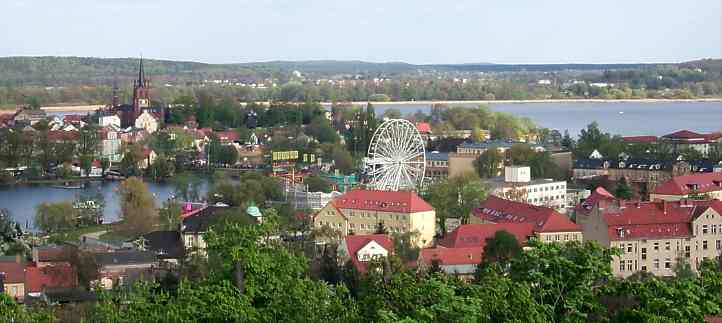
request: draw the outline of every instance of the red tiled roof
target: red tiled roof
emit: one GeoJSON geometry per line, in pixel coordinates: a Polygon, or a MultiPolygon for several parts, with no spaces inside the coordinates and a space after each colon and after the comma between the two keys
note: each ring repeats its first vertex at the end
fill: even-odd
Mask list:
{"type": "Polygon", "coordinates": [[[357,253],[360,250],[370,242],[373,241],[377,243],[391,254],[393,251],[393,244],[388,235],[382,234],[375,234],[371,235],[349,235],[344,238],[345,240],[348,253],[354,265],[359,272],[366,272],[366,263],[358,260],[357,253]]]}
{"type": "Polygon", "coordinates": [[[48,139],[48,140],[55,141],[76,141],[80,138],[79,132],[75,130],[71,131],[55,130],[50,130],[47,135],[48,139]]]}
{"type": "Polygon", "coordinates": [[[9,262],[2,261],[4,262],[0,262],[0,272],[5,274],[4,283],[25,283],[25,264],[20,262],[13,261],[9,262]]]}
{"type": "Polygon", "coordinates": [[[479,208],[473,210],[474,216],[479,217],[488,222],[497,223],[531,223],[535,225],[535,231],[540,232],[563,232],[582,231],[579,227],[565,216],[550,208],[513,201],[503,199],[492,195],[482,202],[479,208]]]}
{"type": "Polygon", "coordinates": [[[419,197],[416,193],[408,191],[400,191],[396,192],[388,191],[366,190],[359,189],[348,192],[343,195],[338,197],[333,200],[334,205],[339,209],[365,210],[385,212],[413,213],[431,211],[435,210],[431,205],[419,197]]]}
{"type": "Polygon", "coordinates": [[[239,134],[235,131],[218,131],[220,132],[215,132],[220,141],[229,142],[234,141],[238,141],[239,139],[239,134]]]}
{"type": "Polygon", "coordinates": [[[703,138],[706,136],[705,135],[697,133],[687,130],[682,130],[663,136],[664,138],[677,139],[686,139],[703,138]]]}
{"type": "Polygon", "coordinates": [[[49,289],[56,288],[72,288],[77,287],[77,271],[69,264],[65,263],[63,264],[55,264],[47,266],[38,267],[34,264],[29,264],[26,268],[26,278],[25,282],[26,288],[26,292],[40,292],[47,288],[49,289]]]}
{"type": "Polygon", "coordinates": [[[654,191],[655,194],[672,195],[686,195],[692,192],[691,185],[696,185],[697,187],[695,191],[699,193],[704,193],[722,190],[722,173],[718,172],[714,173],[700,173],[682,176],[677,176],[662,184],[656,187],[654,191]]]}
{"type": "Polygon", "coordinates": [[[484,247],[487,239],[493,237],[497,231],[506,231],[516,237],[517,241],[521,244],[525,244],[529,237],[533,235],[534,228],[534,224],[528,223],[502,223],[498,224],[467,224],[461,225],[447,235],[445,239],[439,242],[440,245],[447,248],[484,247]]]}
{"type": "Polygon", "coordinates": [[[65,115],[63,119],[64,122],[69,123],[78,123],[82,121],[82,115],[72,114],[68,115],[65,115]]]}
{"type": "Polygon", "coordinates": [[[713,133],[705,134],[705,138],[708,140],[712,141],[716,141],[722,138],[722,132],[711,132],[713,133]]]}
{"type": "Polygon", "coordinates": [[[425,264],[430,265],[434,260],[438,260],[441,265],[454,265],[475,264],[479,264],[481,261],[481,255],[484,249],[479,247],[459,248],[440,248],[431,248],[421,249],[420,254],[420,258],[425,264]]]}
{"type": "Polygon", "coordinates": [[[431,126],[429,123],[422,122],[420,123],[416,123],[416,127],[419,132],[424,133],[432,133],[431,126]]]}
{"type": "Polygon", "coordinates": [[[62,261],[66,260],[67,253],[65,247],[55,246],[41,246],[33,248],[33,261],[40,262],[45,262],[62,261]]]}
{"type": "MultiPolygon", "coordinates": [[[[709,202],[676,201],[678,202],[655,201],[657,202],[641,202],[627,205],[619,210],[602,214],[603,220],[607,223],[609,240],[621,240],[647,238],[678,237],[691,236],[690,224],[696,215],[700,214],[711,206],[709,202]],[[623,232],[623,238],[619,232],[623,232]]],[[[722,205],[718,206],[722,211],[722,205]]]]}
{"type": "Polygon", "coordinates": [[[622,140],[626,142],[637,143],[653,143],[657,141],[659,139],[655,136],[625,136],[627,137],[622,137],[622,140]]]}

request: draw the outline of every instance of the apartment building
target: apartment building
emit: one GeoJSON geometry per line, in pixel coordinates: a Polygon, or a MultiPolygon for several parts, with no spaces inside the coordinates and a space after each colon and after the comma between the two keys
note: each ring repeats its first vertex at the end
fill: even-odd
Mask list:
{"type": "Polygon", "coordinates": [[[491,194],[509,200],[528,203],[533,205],[550,207],[560,212],[565,213],[567,200],[567,185],[566,181],[558,181],[551,179],[532,179],[530,167],[526,166],[506,166],[504,172],[504,177],[495,178],[489,181],[491,188],[491,194]]]}
{"type": "Polygon", "coordinates": [[[657,186],[650,196],[650,200],[654,200],[658,199],[670,201],[676,201],[692,197],[698,198],[703,197],[711,199],[722,199],[722,172],[715,172],[713,173],[703,173],[681,176],[677,176],[657,186]]]}
{"type": "Polygon", "coordinates": [[[675,267],[681,262],[687,263],[696,271],[702,261],[708,259],[719,259],[722,249],[722,202],[715,200],[701,201],[683,200],[671,202],[666,201],[642,202],[631,203],[616,199],[602,188],[597,188],[587,200],[579,205],[576,210],[577,223],[583,228],[585,240],[594,240],[606,247],[615,247],[621,249],[622,255],[613,257],[612,264],[613,273],[619,277],[628,277],[637,272],[649,272],[659,276],[673,276],[675,267]]]}
{"type": "Polygon", "coordinates": [[[334,199],[313,216],[313,227],[318,228],[327,226],[338,231],[344,236],[351,234],[374,234],[381,223],[389,233],[417,232],[416,243],[420,248],[431,244],[436,231],[436,219],[435,212],[431,205],[419,197],[416,193],[408,191],[392,192],[388,191],[366,190],[359,189],[348,192],[334,199]]]}

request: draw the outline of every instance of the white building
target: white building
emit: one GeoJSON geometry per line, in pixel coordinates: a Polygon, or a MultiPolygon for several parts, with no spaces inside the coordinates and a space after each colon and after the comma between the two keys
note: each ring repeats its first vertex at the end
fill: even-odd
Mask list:
{"type": "Polygon", "coordinates": [[[509,166],[505,168],[505,174],[504,178],[497,178],[490,181],[492,189],[492,194],[505,199],[517,201],[539,206],[543,206],[553,208],[559,212],[564,213],[567,202],[567,185],[566,181],[556,181],[552,179],[531,179],[531,174],[530,167],[526,166],[509,166]]]}
{"type": "Polygon", "coordinates": [[[102,115],[99,119],[99,123],[100,127],[113,126],[120,128],[121,124],[121,121],[119,116],[114,114],[113,115],[103,116],[102,115]]]}
{"type": "Polygon", "coordinates": [[[158,130],[159,122],[158,118],[146,110],[135,120],[135,127],[144,129],[150,134],[158,130]]]}

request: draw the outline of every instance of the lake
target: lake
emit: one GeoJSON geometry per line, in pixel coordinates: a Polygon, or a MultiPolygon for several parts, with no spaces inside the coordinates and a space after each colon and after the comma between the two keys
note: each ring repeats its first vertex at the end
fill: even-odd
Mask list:
{"type": "MultiPolygon", "coordinates": [[[[53,202],[70,201],[74,200],[80,191],[93,192],[100,191],[104,197],[106,204],[104,210],[104,221],[107,223],[117,221],[120,210],[120,205],[116,195],[117,188],[120,182],[115,181],[107,182],[93,182],[86,186],[84,190],[74,189],[59,189],[46,185],[0,186],[0,208],[5,208],[9,210],[14,220],[20,224],[24,229],[27,223],[31,229],[34,229],[33,220],[35,213],[35,206],[45,202],[53,202]]],[[[165,183],[146,182],[150,191],[155,195],[157,207],[165,201],[174,193],[174,189],[172,185],[165,183]]],[[[205,186],[201,189],[205,191],[205,186]]]]}
{"type": "MultiPolygon", "coordinates": [[[[722,131],[722,102],[695,102],[691,101],[677,102],[571,102],[517,103],[493,103],[489,105],[492,110],[508,112],[518,116],[531,118],[534,122],[541,126],[562,131],[567,130],[573,135],[577,134],[591,122],[597,121],[603,130],[614,134],[627,135],[664,135],[682,129],[687,129],[698,132],[722,131]]],[[[413,113],[420,110],[426,113],[430,112],[431,104],[401,104],[386,103],[374,105],[377,115],[381,115],[387,109],[394,108],[406,113],[413,113]]],[[[454,104],[450,106],[478,106],[475,104],[454,104]]]]}

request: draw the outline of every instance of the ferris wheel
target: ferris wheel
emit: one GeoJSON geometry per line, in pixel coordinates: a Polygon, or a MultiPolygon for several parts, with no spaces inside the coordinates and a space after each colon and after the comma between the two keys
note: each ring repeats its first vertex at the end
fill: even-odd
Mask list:
{"type": "Polygon", "coordinates": [[[390,191],[409,190],[417,190],[424,180],[425,170],[425,154],[424,141],[413,123],[403,119],[389,119],[381,124],[374,133],[370,143],[366,160],[366,170],[370,180],[370,185],[373,189],[390,191]]]}

